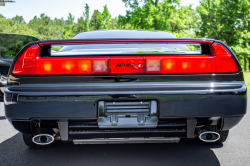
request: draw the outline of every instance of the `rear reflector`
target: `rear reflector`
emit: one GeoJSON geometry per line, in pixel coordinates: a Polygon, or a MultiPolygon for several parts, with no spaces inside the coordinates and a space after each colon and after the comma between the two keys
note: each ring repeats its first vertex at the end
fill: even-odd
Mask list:
{"type": "Polygon", "coordinates": [[[121,74],[126,75],[139,75],[152,74],[156,75],[173,74],[214,74],[219,73],[223,74],[230,73],[235,73],[239,71],[238,66],[234,58],[231,54],[225,47],[218,43],[214,43],[211,45],[212,55],[175,55],[149,56],[145,55],[137,56],[96,56],[86,57],[88,56],[80,57],[40,57],[41,48],[39,45],[35,44],[26,49],[18,59],[14,67],[12,74],[22,76],[27,75],[38,76],[61,75],[117,75],[121,74]]]}

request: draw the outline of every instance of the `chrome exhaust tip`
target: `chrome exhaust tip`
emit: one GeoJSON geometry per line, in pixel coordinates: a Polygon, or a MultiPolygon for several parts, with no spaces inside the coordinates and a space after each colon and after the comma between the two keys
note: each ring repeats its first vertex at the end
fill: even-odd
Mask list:
{"type": "Polygon", "coordinates": [[[54,138],[52,135],[46,134],[40,134],[35,136],[32,138],[32,140],[33,142],[38,145],[47,145],[53,143],[55,139],[54,138]]]}
{"type": "Polygon", "coordinates": [[[220,138],[220,134],[216,132],[211,131],[208,131],[200,133],[199,138],[201,140],[205,142],[215,142],[219,140],[220,138]]]}

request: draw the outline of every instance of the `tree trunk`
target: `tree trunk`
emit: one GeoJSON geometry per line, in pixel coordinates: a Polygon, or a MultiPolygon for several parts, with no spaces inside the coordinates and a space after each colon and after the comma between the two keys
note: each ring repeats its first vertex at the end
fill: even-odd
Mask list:
{"type": "Polygon", "coordinates": [[[158,4],[158,0],[155,0],[155,6],[159,5],[158,4]]]}
{"type": "Polygon", "coordinates": [[[249,65],[248,68],[250,72],[250,58],[248,58],[248,63],[249,65]]]}
{"type": "Polygon", "coordinates": [[[154,26],[155,30],[158,30],[156,18],[154,18],[154,26]]]}
{"type": "Polygon", "coordinates": [[[151,0],[151,3],[155,5],[156,7],[158,5],[158,1],[160,0],[154,0],[156,1],[151,0]]]}
{"type": "Polygon", "coordinates": [[[246,62],[246,57],[244,57],[244,71],[248,70],[247,69],[246,62]]]}

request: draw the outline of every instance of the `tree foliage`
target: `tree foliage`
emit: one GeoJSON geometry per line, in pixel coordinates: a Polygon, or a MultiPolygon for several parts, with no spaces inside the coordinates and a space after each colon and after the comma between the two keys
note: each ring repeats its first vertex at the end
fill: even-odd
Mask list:
{"type": "Polygon", "coordinates": [[[146,0],[142,1],[134,0],[123,0],[126,6],[131,8],[131,10],[128,10],[125,16],[119,16],[118,22],[122,28],[143,29],[161,30],[173,32],[177,33],[181,33],[192,30],[194,31],[198,26],[197,24],[200,17],[199,16],[196,11],[192,9],[192,6],[179,6],[180,0],[146,0]]]}
{"type": "Polygon", "coordinates": [[[1,55],[0,57],[9,58],[14,58],[19,51],[27,44],[34,41],[37,41],[38,39],[32,36],[23,35],[11,34],[0,34],[0,51],[1,49],[0,55],[1,55]]]}
{"type": "Polygon", "coordinates": [[[101,12],[100,14],[99,10],[94,10],[93,14],[90,21],[91,29],[92,30],[100,30],[101,28],[101,26],[99,18],[101,17],[101,12]]]}
{"type": "Polygon", "coordinates": [[[115,18],[111,18],[111,14],[109,13],[107,5],[105,5],[103,9],[103,10],[102,14],[99,10],[94,10],[94,12],[91,18],[90,22],[91,26],[91,30],[98,30],[105,29],[103,30],[111,29],[115,29],[115,25],[113,25],[117,23],[117,19],[115,18]]]}
{"type": "MultiPolygon", "coordinates": [[[[49,17],[43,13],[43,14],[40,15],[40,17],[34,16],[34,17],[27,25],[28,28],[33,30],[36,33],[34,34],[30,34],[37,37],[42,40],[54,39],[58,38],[62,38],[63,34],[63,31],[65,27],[65,23],[63,19],[55,19],[53,20],[49,17]]],[[[25,34],[24,32],[23,34],[25,34]]]]}
{"type": "Polygon", "coordinates": [[[199,26],[200,33],[199,31],[199,36],[221,40],[228,44],[234,51],[240,60],[244,60],[245,62],[244,68],[246,69],[246,59],[250,57],[250,49],[249,45],[250,33],[250,29],[249,25],[250,21],[250,14],[249,7],[250,9],[250,4],[249,0],[202,0],[200,6],[197,7],[197,11],[201,17],[200,28],[199,26]]]}
{"type": "Polygon", "coordinates": [[[71,39],[75,36],[74,33],[73,29],[74,25],[74,21],[75,17],[70,13],[69,12],[68,19],[66,21],[66,25],[63,31],[63,38],[66,39],[71,39]]]}

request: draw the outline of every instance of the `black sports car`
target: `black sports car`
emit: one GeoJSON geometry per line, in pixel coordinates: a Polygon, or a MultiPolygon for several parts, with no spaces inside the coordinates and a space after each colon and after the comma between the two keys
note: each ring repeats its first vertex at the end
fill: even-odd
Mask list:
{"type": "Polygon", "coordinates": [[[136,30],[109,30],[80,33],[72,40],[37,41],[27,44],[18,54],[11,65],[8,75],[4,99],[6,117],[17,130],[23,133],[24,142],[31,147],[39,147],[53,145],[57,140],[66,141],[72,141],[76,144],[103,143],[131,143],[178,142],[182,138],[200,139],[201,141],[221,143],[225,141],[231,128],[235,126],[246,113],[247,99],[247,91],[244,81],[241,67],[234,53],[227,45],[220,41],[209,39],[180,39],[168,32],[136,30]]]}

